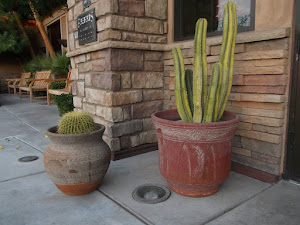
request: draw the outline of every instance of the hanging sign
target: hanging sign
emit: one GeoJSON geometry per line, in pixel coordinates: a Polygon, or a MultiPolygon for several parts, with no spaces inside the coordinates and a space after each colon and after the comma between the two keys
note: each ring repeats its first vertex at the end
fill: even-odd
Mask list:
{"type": "Polygon", "coordinates": [[[78,32],[79,45],[83,45],[97,40],[97,29],[96,25],[95,8],[92,9],[78,16],[77,20],[78,32]]]}

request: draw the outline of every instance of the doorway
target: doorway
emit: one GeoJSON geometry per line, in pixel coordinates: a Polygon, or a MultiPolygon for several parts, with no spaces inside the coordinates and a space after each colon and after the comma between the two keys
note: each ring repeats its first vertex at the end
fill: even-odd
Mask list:
{"type": "Polygon", "coordinates": [[[62,50],[61,43],[58,41],[62,38],[61,37],[60,20],[57,20],[57,21],[48,26],[47,29],[48,35],[51,43],[55,52],[61,54],[62,50]]]}
{"type": "Polygon", "coordinates": [[[294,15],[295,33],[294,50],[292,64],[292,75],[290,97],[289,119],[288,134],[288,147],[285,176],[284,178],[291,179],[300,182],[300,1],[295,1],[295,10],[294,15]]]}

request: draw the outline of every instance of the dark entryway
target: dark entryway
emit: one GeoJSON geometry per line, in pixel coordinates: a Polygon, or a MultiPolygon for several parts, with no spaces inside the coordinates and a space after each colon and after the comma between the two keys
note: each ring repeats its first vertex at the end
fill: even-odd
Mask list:
{"type": "Polygon", "coordinates": [[[290,96],[291,96],[290,103],[289,126],[288,129],[289,133],[288,138],[288,150],[286,168],[286,173],[285,171],[286,178],[295,180],[300,182],[300,58],[299,60],[300,54],[300,1],[295,1],[295,33],[295,41],[293,58],[292,65],[293,70],[292,73],[291,89],[290,96]]]}
{"type": "Polygon", "coordinates": [[[49,38],[55,52],[57,53],[61,53],[62,49],[61,47],[61,43],[59,41],[61,38],[60,21],[60,20],[57,21],[53,23],[54,24],[49,25],[47,30],[49,38]]]}

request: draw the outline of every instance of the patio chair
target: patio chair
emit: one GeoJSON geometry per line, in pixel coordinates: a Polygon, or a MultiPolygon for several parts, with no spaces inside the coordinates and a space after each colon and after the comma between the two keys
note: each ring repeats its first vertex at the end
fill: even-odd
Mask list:
{"type": "Polygon", "coordinates": [[[31,74],[31,72],[27,72],[29,73],[22,73],[20,78],[14,79],[6,79],[6,80],[8,83],[8,91],[9,95],[11,93],[10,89],[12,88],[14,89],[14,93],[16,96],[17,92],[17,88],[18,90],[20,86],[26,86],[26,80],[24,79],[29,78],[30,78],[31,74]]]}
{"type": "Polygon", "coordinates": [[[47,100],[49,106],[51,103],[51,96],[50,94],[56,95],[67,94],[72,93],[72,87],[71,82],[72,84],[71,75],[71,68],[68,73],[68,74],[67,78],[54,79],[50,79],[46,80],[48,82],[47,89],[47,100]],[[52,82],[56,82],[54,81],[66,81],[65,88],[61,89],[50,89],[50,86],[52,82]]]}
{"type": "Polygon", "coordinates": [[[26,81],[30,81],[30,82],[29,86],[20,86],[19,91],[19,95],[21,99],[22,95],[22,91],[29,91],[30,93],[30,102],[34,101],[33,100],[33,98],[47,98],[47,96],[42,96],[34,97],[33,93],[39,91],[47,91],[47,85],[48,83],[44,80],[50,79],[51,74],[51,70],[47,71],[40,71],[36,72],[35,77],[34,79],[26,79],[26,81]]]}

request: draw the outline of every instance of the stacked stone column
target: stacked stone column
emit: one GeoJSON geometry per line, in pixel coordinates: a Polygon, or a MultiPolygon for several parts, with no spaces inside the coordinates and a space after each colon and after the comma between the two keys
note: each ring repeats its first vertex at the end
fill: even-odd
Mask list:
{"type": "Polygon", "coordinates": [[[76,111],[85,111],[94,116],[95,122],[103,124],[107,127],[103,138],[109,145],[112,151],[133,150],[139,146],[154,147],[157,140],[150,116],[154,112],[163,109],[163,89],[164,83],[162,49],[167,40],[167,0],[91,0],[91,6],[83,10],[82,1],[68,0],[69,16],[69,51],[67,55],[71,57],[72,69],[74,104],[76,111]],[[77,18],[80,14],[95,7],[97,22],[97,41],[80,46],[78,41],[77,18]]]}

